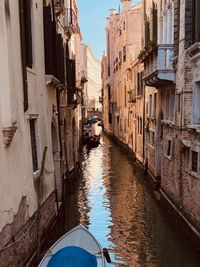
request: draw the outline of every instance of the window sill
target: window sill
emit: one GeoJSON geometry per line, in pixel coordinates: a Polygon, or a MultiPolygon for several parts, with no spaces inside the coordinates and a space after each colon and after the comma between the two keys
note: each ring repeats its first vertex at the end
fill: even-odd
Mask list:
{"type": "Polygon", "coordinates": [[[58,86],[60,82],[55,76],[51,75],[45,75],[46,84],[47,86],[51,84],[54,85],[52,86],[56,88],[56,86],[58,86]]]}
{"type": "Polygon", "coordinates": [[[35,69],[30,69],[32,68],[27,67],[27,72],[32,74],[36,76],[37,74],[35,69]]]}
{"type": "Polygon", "coordinates": [[[195,43],[190,47],[186,50],[190,56],[192,61],[195,61],[199,59],[200,57],[200,42],[197,42],[195,43]]]}

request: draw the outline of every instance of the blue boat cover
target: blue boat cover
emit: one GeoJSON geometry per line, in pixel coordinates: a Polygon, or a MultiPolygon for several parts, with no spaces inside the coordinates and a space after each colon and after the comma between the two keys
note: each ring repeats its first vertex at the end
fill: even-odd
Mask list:
{"type": "Polygon", "coordinates": [[[70,246],[62,249],[53,255],[47,266],[48,267],[97,267],[97,261],[96,256],[93,255],[88,252],[82,248],[74,246],[70,246]]]}

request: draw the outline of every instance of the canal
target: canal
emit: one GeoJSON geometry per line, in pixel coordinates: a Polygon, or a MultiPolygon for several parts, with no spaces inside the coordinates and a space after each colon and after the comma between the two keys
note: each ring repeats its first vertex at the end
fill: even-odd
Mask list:
{"type": "Polygon", "coordinates": [[[165,211],[155,199],[151,187],[142,170],[137,164],[132,162],[128,156],[120,147],[115,144],[108,137],[103,136],[101,143],[97,148],[89,149],[84,147],[82,153],[82,166],[81,173],[74,190],[69,195],[66,202],[63,221],[60,223],[65,232],[76,226],[80,223],[86,226],[94,235],[102,245],[108,249],[112,260],[115,264],[107,264],[108,267],[113,266],[146,267],[200,267],[200,259],[192,250],[186,239],[181,234],[178,229],[168,217],[165,211]]]}

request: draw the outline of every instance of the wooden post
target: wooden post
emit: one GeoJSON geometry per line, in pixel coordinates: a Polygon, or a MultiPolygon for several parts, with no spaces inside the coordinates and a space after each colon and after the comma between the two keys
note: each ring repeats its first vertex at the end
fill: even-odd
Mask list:
{"type": "Polygon", "coordinates": [[[41,169],[40,174],[38,180],[38,191],[37,204],[38,208],[37,213],[37,254],[38,258],[40,255],[40,251],[41,241],[40,242],[41,236],[40,221],[41,215],[40,208],[41,202],[40,204],[41,198],[41,192],[43,180],[44,167],[45,165],[46,155],[48,147],[46,145],[43,152],[42,162],[41,165],[41,169]]]}

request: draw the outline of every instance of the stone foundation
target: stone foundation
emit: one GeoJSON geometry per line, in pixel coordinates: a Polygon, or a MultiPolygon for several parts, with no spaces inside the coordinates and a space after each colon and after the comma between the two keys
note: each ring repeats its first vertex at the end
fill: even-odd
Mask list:
{"type": "MultiPolygon", "coordinates": [[[[0,240],[4,241],[6,236],[7,240],[9,237],[9,241],[0,248],[0,267],[20,267],[25,265],[34,253],[37,247],[38,234],[37,233],[37,215],[36,213],[24,223],[22,223],[20,228],[15,232],[16,223],[24,220],[22,210],[19,209],[17,216],[17,222],[15,218],[14,221],[11,225],[7,225],[0,234],[0,240]]],[[[49,228],[54,220],[56,216],[55,203],[55,193],[53,192],[46,200],[41,207],[41,218],[40,225],[41,241],[47,233],[49,228]]],[[[23,206],[23,204],[20,205],[23,206]]],[[[0,243],[3,244],[3,242],[0,243]]]]}

